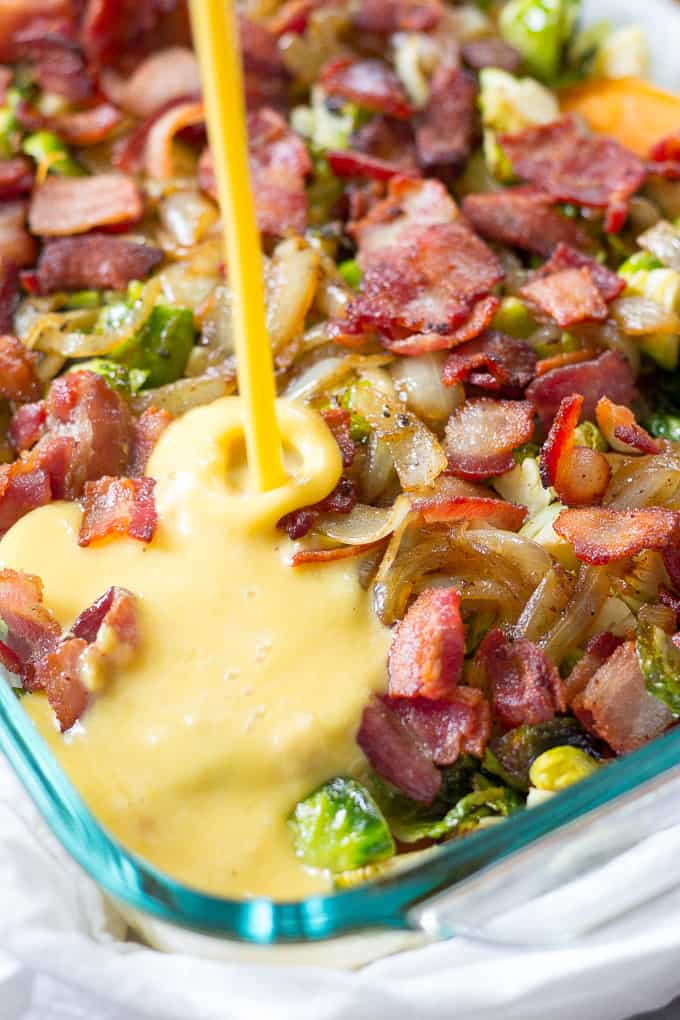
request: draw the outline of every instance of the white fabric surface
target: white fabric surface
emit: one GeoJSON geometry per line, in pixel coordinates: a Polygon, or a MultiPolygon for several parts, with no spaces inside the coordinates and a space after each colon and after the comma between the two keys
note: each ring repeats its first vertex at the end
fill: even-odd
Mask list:
{"type": "MultiPolygon", "coordinates": [[[[0,760],[0,1020],[289,1020],[547,1020],[620,1020],[665,1004],[680,992],[680,825],[643,842],[612,870],[580,883],[571,892],[570,911],[615,891],[627,873],[657,892],[662,886],[669,890],[593,935],[582,938],[568,948],[538,950],[499,948],[458,939],[383,960],[357,973],[210,962],[187,956],[163,954],[123,940],[126,926],[107,909],[96,888],[57,846],[5,765],[0,760]]],[[[643,23],[651,40],[656,80],[668,88],[680,88],[680,7],[672,0],[584,0],[588,20],[608,19],[614,24],[643,23]]]]}

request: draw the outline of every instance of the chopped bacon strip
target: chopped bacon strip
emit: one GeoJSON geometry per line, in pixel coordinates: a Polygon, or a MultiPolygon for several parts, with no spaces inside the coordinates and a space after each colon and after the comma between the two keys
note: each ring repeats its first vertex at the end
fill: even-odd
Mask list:
{"type": "Polygon", "coordinates": [[[394,178],[389,182],[387,198],[373,205],[365,216],[353,224],[351,232],[359,247],[359,261],[363,270],[367,269],[374,255],[384,249],[394,247],[401,241],[408,240],[415,226],[423,227],[438,224],[447,224],[455,220],[459,214],[455,203],[443,184],[436,179],[413,180],[406,178],[394,178]]]}
{"type": "Polygon", "coordinates": [[[504,473],[512,469],[515,462],[511,452],[532,438],[534,427],[533,419],[534,407],[527,401],[496,400],[488,398],[476,398],[467,400],[450,418],[446,428],[445,445],[448,461],[448,473],[475,481],[504,473]]]}
{"type": "Polygon", "coordinates": [[[19,273],[18,269],[14,263],[0,256],[0,331],[7,332],[13,328],[14,316],[20,302],[19,273]]]}
{"type": "Polygon", "coordinates": [[[145,410],[133,424],[132,431],[131,450],[128,471],[130,478],[143,477],[146,466],[159,438],[172,421],[172,416],[167,410],[151,406],[145,410]]]}
{"type": "Polygon", "coordinates": [[[620,295],[625,288],[625,280],[620,276],[592,258],[577,250],[568,243],[560,242],[554,250],[550,259],[535,274],[535,278],[541,278],[566,269],[577,268],[588,268],[593,283],[606,302],[611,302],[620,295]]]}
{"type": "Polygon", "coordinates": [[[469,156],[478,128],[477,99],[478,87],[473,77],[460,68],[440,64],[433,76],[427,104],[415,119],[415,135],[419,163],[425,168],[457,170],[469,156]]]}
{"type": "Polygon", "coordinates": [[[605,564],[626,558],[646,549],[664,549],[680,540],[680,512],[658,507],[628,510],[604,508],[570,509],[563,511],[554,523],[554,530],[573,545],[576,557],[586,563],[593,565],[605,564]]]}
{"type": "Polygon", "coordinates": [[[174,0],[87,0],[80,32],[81,43],[90,63],[99,66],[113,65],[122,56],[147,44],[164,45],[163,30],[166,18],[172,27],[172,13],[177,9],[181,13],[182,4],[174,0]]]}
{"type": "Polygon", "coordinates": [[[279,109],[285,108],[287,99],[286,94],[288,75],[274,34],[263,26],[247,18],[243,15],[239,15],[240,38],[244,69],[246,100],[248,110],[253,111],[265,106],[273,107],[279,109]]]}
{"type": "Polygon", "coordinates": [[[17,403],[26,403],[38,399],[41,391],[41,385],[35,370],[37,361],[37,357],[15,338],[9,335],[0,335],[0,397],[11,400],[17,403]]]}
{"type": "Polygon", "coordinates": [[[434,333],[415,334],[405,339],[390,339],[383,336],[382,343],[387,349],[403,356],[416,356],[443,350],[449,350],[476,337],[489,327],[500,304],[500,300],[491,294],[474,302],[469,309],[467,318],[458,326],[446,334],[434,333]]]}
{"type": "Polygon", "coordinates": [[[89,644],[99,641],[100,645],[107,645],[106,628],[114,632],[118,645],[129,650],[134,650],[139,644],[139,637],[135,599],[131,593],[122,587],[112,586],[90,606],[79,614],[71,629],[72,636],[85,640],[89,644]]]}
{"type": "Polygon", "coordinates": [[[481,691],[470,687],[462,686],[453,691],[447,699],[438,701],[423,697],[391,699],[390,706],[413,735],[418,743],[435,765],[444,766],[453,764],[462,752],[482,758],[489,738],[491,721],[489,704],[481,691]]]}
{"type": "Polygon", "coordinates": [[[680,548],[667,548],[663,550],[662,555],[665,567],[672,585],[676,590],[680,592],[680,548]]]}
{"type": "Polygon", "coordinates": [[[499,37],[490,37],[486,38],[472,39],[462,45],[462,56],[464,63],[474,70],[481,70],[487,67],[499,68],[513,74],[520,70],[523,60],[521,53],[512,46],[499,37]]]}
{"type": "Polygon", "coordinates": [[[527,343],[494,330],[487,330],[482,335],[459,347],[449,355],[445,363],[442,377],[445,384],[451,386],[459,382],[468,382],[476,387],[514,397],[519,396],[534,377],[537,361],[535,350],[527,343]]]}
{"type": "Polygon", "coordinates": [[[201,102],[186,101],[174,104],[163,114],[155,118],[147,136],[145,151],[145,170],[150,178],[158,180],[168,180],[174,176],[173,143],[176,135],[186,128],[204,124],[205,120],[204,106],[201,102]]]}
{"type": "MultiPolygon", "coordinates": [[[[271,109],[264,108],[248,116],[248,127],[250,167],[255,198],[259,230],[266,235],[281,236],[290,231],[303,234],[307,221],[307,202],[303,179],[312,170],[309,155],[300,137],[287,125],[286,121],[271,109]]],[[[211,150],[206,149],[199,165],[199,180],[202,188],[213,198],[217,198],[211,150]]]]}
{"type": "Polygon", "coordinates": [[[637,394],[629,361],[618,351],[609,350],[594,359],[553,369],[535,379],[526,390],[526,397],[534,404],[536,411],[544,426],[549,427],[563,398],[574,393],[579,393],[585,398],[582,411],[584,418],[592,420],[595,415],[596,405],[601,397],[606,396],[617,403],[630,404],[637,394]]]}
{"type": "Polygon", "coordinates": [[[441,18],[443,11],[441,0],[363,0],[357,4],[352,16],[353,25],[361,30],[373,33],[388,35],[399,31],[422,32],[435,28],[441,18]]]}
{"type": "Polygon", "coordinates": [[[15,201],[0,203],[0,259],[4,263],[12,263],[14,267],[20,268],[31,265],[35,262],[37,250],[36,242],[26,230],[27,208],[27,203],[23,201],[15,201]]]}
{"type": "Polygon", "coordinates": [[[588,506],[601,501],[611,478],[611,469],[604,454],[596,450],[575,446],[574,435],[581,414],[583,399],[580,394],[563,398],[546,440],[542,447],[539,462],[541,480],[544,487],[554,486],[562,502],[568,506],[588,506]]]}
{"type": "Polygon", "coordinates": [[[329,61],[321,70],[319,82],[328,95],[341,97],[356,103],[364,108],[402,119],[407,119],[412,115],[413,111],[400,80],[394,71],[383,61],[375,59],[355,59],[351,57],[338,56],[329,61]]]}
{"type": "Polygon", "coordinates": [[[626,453],[640,452],[646,454],[655,454],[661,452],[663,445],[660,440],[654,438],[643,428],[638,424],[634,414],[628,407],[614,403],[607,397],[602,397],[596,407],[596,420],[599,427],[610,446],[619,452],[626,453]]]}
{"type": "Polygon", "coordinates": [[[84,57],[74,31],[73,22],[67,19],[39,18],[34,19],[14,35],[13,44],[15,57],[30,64],[33,77],[44,91],[60,94],[72,103],[81,103],[93,93],[93,81],[88,71],[84,57]]]}
{"type": "Polygon", "coordinates": [[[41,252],[36,271],[39,293],[46,294],[61,290],[78,290],[86,288],[123,291],[130,281],[143,279],[162,262],[163,254],[161,250],[150,245],[131,242],[105,234],[94,234],[49,240],[41,252]]]}
{"type": "Polygon", "coordinates": [[[127,175],[112,173],[75,178],[52,175],[34,190],[29,213],[29,221],[32,232],[44,236],[65,236],[87,232],[97,227],[138,221],[143,214],[143,199],[133,179],[127,175]]]}
{"type": "Polygon", "coordinates": [[[460,598],[453,588],[424,590],[411,606],[393,634],[388,660],[388,693],[390,697],[442,699],[452,694],[460,681],[464,656],[465,635],[460,610],[460,598]]]}
{"type": "Polygon", "coordinates": [[[373,697],[364,710],[360,727],[357,736],[357,742],[375,771],[402,792],[416,801],[427,804],[432,802],[441,789],[442,777],[431,758],[418,743],[414,734],[402,721],[394,705],[387,699],[373,697]]]}
{"type": "Polygon", "coordinates": [[[198,64],[195,54],[187,47],[171,46],[150,54],[130,76],[123,77],[107,69],[101,76],[101,83],[105,92],[117,107],[138,118],[147,118],[159,112],[169,103],[199,93],[201,86],[198,64]]]}
{"type": "Polygon", "coordinates": [[[67,21],[73,17],[73,5],[72,0],[12,0],[0,4],[0,62],[9,62],[17,58],[15,40],[17,35],[28,26],[39,20],[44,26],[48,20],[53,23],[67,21]]]}
{"type": "Polygon", "coordinates": [[[647,692],[636,654],[634,642],[628,641],[618,647],[591,677],[582,693],[574,699],[573,711],[586,727],[607,743],[618,754],[629,753],[664,731],[673,721],[673,716],[669,708],[661,701],[647,692]]]}
{"type": "Polygon", "coordinates": [[[429,497],[417,497],[412,504],[414,511],[419,512],[427,523],[449,523],[460,521],[482,520],[489,525],[511,531],[518,531],[528,514],[527,508],[507,501],[488,497],[455,496],[451,497],[437,495],[429,497]]]}
{"type": "Polygon", "coordinates": [[[42,583],[38,577],[8,569],[0,569],[0,617],[8,629],[0,650],[0,660],[7,668],[21,676],[25,686],[30,689],[33,685],[34,668],[37,661],[55,648],[61,634],[61,627],[52,614],[43,604],[43,592],[42,583]],[[10,662],[5,654],[7,648],[12,657],[10,662]]]}
{"type": "Polygon", "coordinates": [[[400,168],[403,176],[408,177],[419,176],[419,171],[413,130],[411,123],[380,115],[376,115],[358,130],[351,138],[353,152],[363,153],[391,166],[400,168]]]}
{"type": "Polygon", "coordinates": [[[547,256],[562,242],[577,248],[585,248],[592,245],[588,235],[572,220],[563,215],[555,209],[553,199],[546,193],[523,187],[516,187],[497,192],[470,194],[463,199],[462,207],[463,212],[478,233],[485,239],[516,247],[537,254],[547,256]]]}
{"type": "Polygon", "coordinates": [[[292,567],[297,567],[312,564],[324,564],[339,560],[356,558],[377,547],[384,544],[385,539],[378,540],[366,543],[349,546],[342,546],[331,548],[303,549],[296,550],[291,557],[290,563],[292,567]]]}
{"type": "Polygon", "coordinates": [[[33,162],[25,157],[20,156],[9,159],[0,159],[0,200],[16,198],[31,193],[35,174],[33,162]]]}
{"type": "Polygon", "coordinates": [[[671,609],[676,614],[676,618],[680,618],[680,596],[673,593],[662,587],[660,587],[658,591],[658,598],[660,603],[671,609]]]}
{"type": "Polygon", "coordinates": [[[594,348],[583,348],[574,351],[562,352],[558,354],[538,360],[535,375],[537,378],[551,371],[556,368],[560,368],[592,359],[598,357],[599,351],[594,348]]]}
{"type": "Polygon", "coordinates": [[[485,669],[492,693],[493,713],[503,726],[509,729],[525,724],[534,725],[552,719],[556,712],[563,712],[566,708],[564,692],[557,668],[548,659],[543,651],[531,641],[520,639],[513,642],[498,629],[494,629],[486,635],[477,653],[478,658],[485,669]]]}
{"type": "Polygon", "coordinates": [[[36,675],[38,685],[45,689],[48,701],[56,716],[61,732],[69,730],[85,712],[90,700],[90,693],[82,678],[82,657],[88,647],[87,642],[80,638],[68,638],[58,644],[56,649],[42,658],[37,664],[36,675]]]}
{"type": "Polygon", "coordinates": [[[518,133],[500,135],[499,141],[510,161],[516,174],[550,194],[555,200],[595,208],[611,208],[615,219],[620,220],[621,209],[625,217],[625,202],[642,184],[646,175],[645,166],[639,158],[611,138],[595,135],[585,135],[575,117],[565,116],[553,122],[530,127],[518,133]]]}
{"type": "Polygon", "coordinates": [[[353,463],[356,452],[356,445],[350,434],[351,414],[347,409],[340,407],[332,407],[320,411],[341,452],[343,468],[347,468],[353,463]]]}
{"type": "Polygon", "coordinates": [[[10,440],[15,450],[19,453],[29,449],[37,443],[44,433],[47,419],[47,411],[45,401],[25,404],[18,408],[12,416],[8,432],[10,440]]]}
{"type": "Polygon", "coordinates": [[[571,671],[565,682],[565,693],[567,704],[571,705],[575,698],[584,691],[590,680],[601,666],[623,642],[623,638],[615,635],[609,631],[605,631],[591,638],[585,647],[584,654],[571,671]]]}
{"type": "Polygon", "coordinates": [[[155,480],[150,478],[131,478],[106,476],[94,481],[87,481],[84,486],[84,509],[79,536],[79,545],[86,546],[111,535],[127,535],[140,541],[150,542],[155,531],[157,518],[154,496],[155,480]]]}
{"type": "Polygon", "coordinates": [[[351,479],[343,476],[328,497],[318,503],[292,511],[282,517],[277,523],[277,527],[285,531],[292,540],[297,540],[305,536],[312,528],[321,514],[326,513],[349,513],[357,503],[357,487],[351,479]]]}
{"type": "Polygon", "coordinates": [[[562,328],[589,321],[602,321],[607,318],[608,311],[606,303],[594,282],[588,268],[562,270],[544,277],[536,278],[520,289],[520,295],[538,312],[552,319],[562,328]]]}
{"type": "Polygon", "coordinates": [[[278,38],[288,33],[303,35],[308,25],[310,16],[316,8],[322,4],[324,0],[284,0],[283,4],[272,14],[267,26],[270,32],[278,38]]]}
{"type": "Polygon", "coordinates": [[[420,173],[416,170],[408,170],[400,166],[360,152],[348,149],[329,151],[327,155],[329,165],[335,176],[342,178],[361,177],[379,181],[385,181],[396,175],[412,177],[419,177],[420,173]]]}
{"type": "Polygon", "coordinates": [[[80,110],[49,116],[44,115],[30,105],[25,99],[17,105],[16,117],[25,129],[33,131],[50,130],[66,143],[79,146],[86,146],[100,143],[115,131],[123,122],[123,115],[118,108],[107,102],[103,102],[84,110],[80,110]]]}
{"type": "Polygon", "coordinates": [[[6,467],[0,499],[0,530],[5,530],[25,512],[54,498],[78,498],[86,481],[107,474],[121,473],[125,469],[129,447],[129,410],[120,395],[108,387],[99,375],[86,371],[75,371],[59,377],[52,383],[46,401],[46,431],[26,458],[6,467]],[[31,477],[33,481],[31,487],[33,507],[27,499],[18,500],[18,488],[25,490],[31,477]]]}

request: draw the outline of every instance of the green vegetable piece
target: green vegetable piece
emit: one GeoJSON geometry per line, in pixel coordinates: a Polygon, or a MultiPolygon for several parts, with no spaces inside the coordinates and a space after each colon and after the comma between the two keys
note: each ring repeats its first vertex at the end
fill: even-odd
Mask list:
{"type": "Polygon", "coordinates": [[[90,360],[76,363],[75,369],[92,371],[102,376],[111,388],[127,394],[134,394],[143,386],[148,376],[147,372],[133,369],[129,370],[123,365],[106,358],[95,358],[90,360]]]}
{"type": "MultiPolygon", "coordinates": [[[[110,358],[130,369],[146,373],[144,385],[153,388],[173,382],[182,376],[194,343],[195,334],[192,310],[188,309],[157,305],[144,325],[136,334],[113,352],[110,358]]],[[[107,307],[105,311],[114,322],[123,313],[120,308],[121,303],[116,303],[107,307]]],[[[125,314],[129,314],[129,306],[124,304],[125,314]]]]}
{"type": "Polygon", "coordinates": [[[529,777],[531,785],[539,790],[551,792],[558,792],[593,774],[599,767],[598,762],[580,748],[567,745],[554,747],[542,753],[533,763],[529,772],[529,777]]]}
{"type": "Polygon", "coordinates": [[[496,613],[493,611],[485,611],[481,610],[472,614],[470,618],[465,621],[465,656],[471,656],[475,651],[496,620],[496,613]]]}
{"type": "Polygon", "coordinates": [[[519,339],[527,339],[537,327],[535,320],[531,317],[525,304],[516,297],[505,297],[501,302],[500,306],[494,316],[492,323],[492,328],[519,339]]]}
{"type": "Polygon", "coordinates": [[[668,413],[655,413],[648,417],[644,422],[644,426],[653,436],[667,439],[674,442],[680,442],[680,416],[675,415],[668,413]]]}
{"type": "Polygon", "coordinates": [[[662,368],[668,371],[675,371],[680,361],[680,337],[673,333],[654,333],[638,337],[639,349],[651,358],[662,368]]]}
{"type": "Polygon", "coordinates": [[[638,272],[662,268],[662,263],[652,254],[645,251],[638,251],[629,257],[619,266],[618,271],[619,275],[628,278],[638,272]]]}
{"type": "Polygon", "coordinates": [[[96,290],[84,290],[68,294],[60,307],[63,309],[89,309],[98,308],[102,303],[102,294],[96,290]]]}
{"type": "Polygon", "coordinates": [[[355,289],[359,287],[363,274],[356,260],[354,259],[348,259],[339,264],[338,269],[339,273],[348,284],[355,289]]]}
{"type": "Polygon", "coordinates": [[[581,726],[575,719],[568,717],[556,717],[548,722],[518,727],[498,737],[492,739],[486,751],[482,764],[485,771],[499,776],[512,787],[525,792],[529,786],[529,775],[532,764],[542,753],[555,746],[567,746],[579,748],[594,757],[599,758],[596,742],[581,726]]]}
{"type": "Polygon", "coordinates": [[[540,446],[532,441],[528,441],[513,451],[513,456],[516,464],[521,464],[528,458],[536,458],[540,451],[540,446]]]}
{"type": "Polygon", "coordinates": [[[578,4],[572,0],[511,0],[502,8],[499,20],[500,31],[506,41],[520,51],[531,74],[543,81],[554,79],[560,70],[565,46],[570,40],[578,15],[578,4]]]}
{"type": "Polygon", "coordinates": [[[295,852],[308,866],[337,873],[365,867],[391,857],[395,851],[395,845],[385,819],[377,804],[366,788],[353,779],[337,777],[297,804],[289,820],[294,836],[295,852]]]}
{"type": "Polygon", "coordinates": [[[575,444],[581,446],[594,450],[604,452],[608,450],[608,445],[597,425],[590,421],[585,421],[575,428],[574,436],[575,444]]]}
{"type": "Polygon", "coordinates": [[[61,141],[58,136],[48,131],[40,131],[25,138],[22,147],[23,152],[31,157],[40,165],[46,165],[49,172],[62,176],[82,176],[86,173],[70,153],[66,144],[61,141]]]}
{"type": "Polygon", "coordinates": [[[665,704],[676,716],[680,714],[680,650],[673,643],[670,637],[661,628],[646,620],[639,620],[636,644],[637,656],[647,691],[665,704]]]}

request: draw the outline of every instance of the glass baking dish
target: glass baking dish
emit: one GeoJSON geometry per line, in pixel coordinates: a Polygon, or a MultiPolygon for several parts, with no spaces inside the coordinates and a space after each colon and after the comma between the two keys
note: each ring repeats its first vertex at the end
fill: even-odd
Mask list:
{"type": "Polygon", "coordinates": [[[673,730],[636,752],[614,762],[586,780],[545,802],[459,840],[433,848],[411,865],[387,877],[344,891],[288,903],[275,903],[267,899],[233,900],[213,897],[184,886],[120,846],[94,818],[35,729],[9,684],[0,681],[0,747],[56,838],[141,933],[159,948],[191,950],[210,956],[243,957],[246,947],[280,947],[268,954],[268,961],[327,963],[337,966],[353,966],[425,938],[445,938],[460,934],[505,942],[551,943],[563,941],[599,925],[650,896],[649,882],[643,895],[636,883],[624,883],[622,895],[589,903],[588,917],[532,911],[532,922],[526,934],[512,919],[513,909],[549,894],[614,860],[650,834],[680,822],[680,728],[673,730]]]}

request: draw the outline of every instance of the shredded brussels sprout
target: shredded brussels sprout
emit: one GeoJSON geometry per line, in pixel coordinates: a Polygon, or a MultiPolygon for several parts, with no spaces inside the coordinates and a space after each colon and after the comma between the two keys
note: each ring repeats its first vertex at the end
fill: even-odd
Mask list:
{"type": "Polygon", "coordinates": [[[597,771],[599,764],[593,758],[580,748],[568,745],[561,745],[549,749],[538,756],[533,763],[529,771],[529,778],[532,786],[542,791],[557,792],[563,790],[597,771]]]}
{"type": "Polygon", "coordinates": [[[644,677],[647,690],[666,705],[676,715],[680,715],[680,650],[663,630],[650,621],[639,619],[636,649],[641,671],[644,677]]]}
{"type": "Polygon", "coordinates": [[[499,19],[499,28],[505,39],[521,52],[531,73],[541,80],[549,81],[555,78],[561,69],[564,52],[575,28],[580,6],[578,0],[511,0],[502,9],[499,19]]]}

